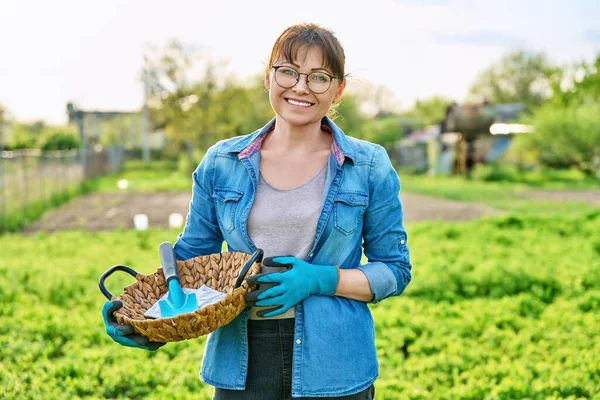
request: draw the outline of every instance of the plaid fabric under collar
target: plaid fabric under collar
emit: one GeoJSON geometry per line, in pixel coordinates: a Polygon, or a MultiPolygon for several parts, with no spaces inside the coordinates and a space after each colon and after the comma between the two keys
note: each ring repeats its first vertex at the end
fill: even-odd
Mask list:
{"type": "MultiPolygon", "coordinates": [[[[259,151],[266,136],[270,132],[274,129],[276,123],[273,123],[270,128],[258,136],[247,146],[238,154],[238,159],[243,159],[249,157],[259,151]]],[[[342,165],[344,161],[344,156],[340,148],[336,142],[334,136],[331,147],[331,151],[338,165],[342,165]]],[[[327,124],[322,124],[321,129],[326,132],[333,135],[333,133],[330,128],[327,124]]]]}

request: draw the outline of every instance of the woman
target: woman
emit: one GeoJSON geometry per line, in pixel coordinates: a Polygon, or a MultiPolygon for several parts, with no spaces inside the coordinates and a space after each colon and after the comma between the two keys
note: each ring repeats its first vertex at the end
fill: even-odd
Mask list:
{"type": "MultiPolygon", "coordinates": [[[[265,83],[275,116],[266,126],[249,135],[222,141],[211,147],[193,175],[193,195],[185,228],[173,247],[179,260],[220,252],[224,240],[230,250],[251,253],[258,247],[265,251],[265,271],[250,282],[262,286],[247,299],[254,307],[242,313],[232,322],[209,335],[202,364],[201,379],[215,388],[215,400],[300,398],[373,399],[378,369],[374,339],[374,324],[367,303],[376,303],[388,297],[401,294],[411,279],[411,268],[399,192],[399,180],[384,149],[380,146],[346,136],[326,115],[340,100],[346,84],[344,72],[345,57],[342,47],[332,32],[313,24],[300,24],[286,29],[276,41],[266,70],[265,83]],[[368,262],[361,265],[361,244],[368,262]],[[281,267],[282,272],[271,272],[270,267],[281,267]]],[[[107,329],[115,340],[123,344],[153,349],[161,344],[135,342],[121,334],[111,315],[116,306],[107,303],[104,312],[107,329]]]]}

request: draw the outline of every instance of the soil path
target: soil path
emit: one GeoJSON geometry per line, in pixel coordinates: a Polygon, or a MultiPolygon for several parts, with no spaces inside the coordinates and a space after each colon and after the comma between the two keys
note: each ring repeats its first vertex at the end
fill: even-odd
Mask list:
{"type": "MultiPolygon", "coordinates": [[[[150,228],[167,228],[169,224],[169,214],[176,213],[186,216],[191,194],[183,191],[182,193],[123,193],[110,194],[100,193],[78,197],[62,207],[47,212],[43,218],[26,228],[25,233],[30,233],[40,230],[49,232],[74,229],[91,230],[134,229],[133,215],[137,214],[147,214],[150,228]]],[[[453,201],[426,196],[407,193],[402,193],[402,200],[406,222],[425,220],[438,220],[459,221],[480,218],[481,216],[496,214],[494,210],[478,204],[453,201]]]]}
{"type": "Polygon", "coordinates": [[[539,190],[530,190],[524,193],[534,199],[539,200],[562,201],[584,202],[595,206],[600,207],[600,190],[590,190],[586,191],[568,190],[563,191],[553,190],[539,190]]]}
{"type": "MultiPolygon", "coordinates": [[[[25,234],[41,230],[49,232],[72,229],[91,230],[134,229],[133,215],[137,214],[147,214],[150,228],[167,228],[169,224],[169,215],[175,213],[181,214],[184,218],[187,213],[191,194],[187,192],[163,193],[116,193],[112,194],[100,193],[78,197],[62,207],[47,212],[43,218],[26,228],[25,234]]],[[[477,219],[483,216],[498,215],[500,211],[475,203],[461,202],[403,192],[402,197],[405,222],[429,220],[458,221],[477,219]]],[[[525,193],[535,200],[570,201],[584,202],[600,207],[600,191],[568,191],[530,190],[525,193]]]]}

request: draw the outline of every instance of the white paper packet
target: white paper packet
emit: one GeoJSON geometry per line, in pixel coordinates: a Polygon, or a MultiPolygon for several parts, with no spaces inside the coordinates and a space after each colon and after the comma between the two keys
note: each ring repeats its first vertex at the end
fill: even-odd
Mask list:
{"type": "MultiPolygon", "coordinates": [[[[203,284],[200,288],[196,289],[182,288],[183,292],[187,294],[191,293],[195,294],[198,306],[198,310],[208,305],[213,304],[225,298],[226,294],[213,289],[203,284]]],[[[159,302],[157,301],[143,314],[148,318],[152,318],[154,319],[161,318],[160,311],[159,302]]],[[[168,296],[168,292],[160,298],[165,300],[168,296]]]]}

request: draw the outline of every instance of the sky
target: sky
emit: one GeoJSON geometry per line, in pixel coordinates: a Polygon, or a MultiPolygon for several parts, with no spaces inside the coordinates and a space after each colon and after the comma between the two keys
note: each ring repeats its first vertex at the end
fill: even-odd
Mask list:
{"type": "Polygon", "coordinates": [[[163,0],[51,0],[0,0],[0,101],[16,120],[27,122],[41,119],[53,124],[66,123],[66,103],[71,101],[83,109],[129,111],[139,109],[143,101],[143,89],[140,76],[144,52],[152,46],[163,46],[173,37],[188,47],[209,52],[213,59],[226,61],[226,71],[242,78],[255,75],[263,70],[274,41],[284,29],[295,23],[314,22],[333,30],[345,49],[347,70],[351,77],[347,85],[357,88],[384,85],[390,90],[401,108],[410,107],[416,99],[441,95],[460,101],[464,98],[477,73],[497,61],[504,53],[521,48],[545,54],[558,65],[592,60],[600,50],[600,0],[304,0],[300,1],[232,0],[205,1],[163,0]]]}

